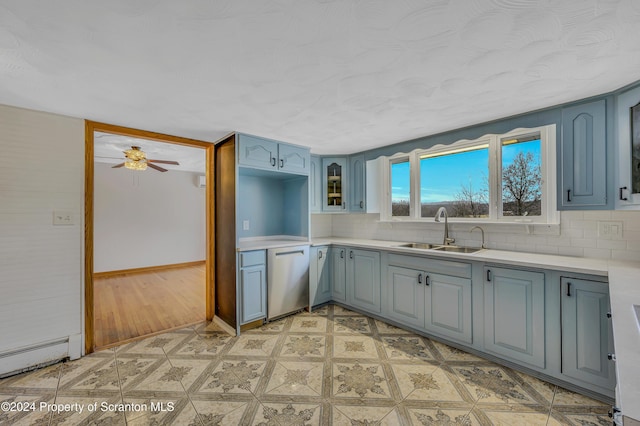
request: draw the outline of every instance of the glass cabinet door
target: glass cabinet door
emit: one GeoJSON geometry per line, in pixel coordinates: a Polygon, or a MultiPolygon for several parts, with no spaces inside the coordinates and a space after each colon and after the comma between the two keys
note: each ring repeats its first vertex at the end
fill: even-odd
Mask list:
{"type": "Polygon", "coordinates": [[[323,158],[323,199],[324,197],[323,208],[324,211],[342,211],[346,209],[346,195],[345,191],[346,187],[346,158],[323,158]]]}

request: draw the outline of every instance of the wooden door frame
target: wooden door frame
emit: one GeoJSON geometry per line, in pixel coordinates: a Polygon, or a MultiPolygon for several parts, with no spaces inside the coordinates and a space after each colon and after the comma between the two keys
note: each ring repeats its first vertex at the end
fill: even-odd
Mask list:
{"type": "Polygon", "coordinates": [[[95,348],[93,266],[94,208],[94,135],[96,131],[151,140],[161,142],[201,148],[206,151],[206,252],[206,320],[212,320],[214,315],[215,275],[214,252],[215,248],[214,229],[214,210],[215,206],[214,189],[214,143],[163,134],[120,126],[85,120],[85,207],[84,260],[85,292],[84,296],[85,310],[84,324],[85,332],[85,355],[93,352],[95,348]]]}

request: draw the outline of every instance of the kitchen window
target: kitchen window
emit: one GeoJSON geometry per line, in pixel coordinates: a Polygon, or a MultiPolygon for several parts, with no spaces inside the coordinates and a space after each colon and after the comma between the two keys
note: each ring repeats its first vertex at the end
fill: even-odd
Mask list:
{"type": "Polygon", "coordinates": [[[399,155],[388,158],[388,186],[386,192],[387,207],[382,214],[384,220],[432,220],[439,207],[445,206],[452,221],[475,222],[559,223],[556,208],[555,125],[536,128],[519,129],[503,134],[487,135],[473,141],[465,140],[399,155]]]}

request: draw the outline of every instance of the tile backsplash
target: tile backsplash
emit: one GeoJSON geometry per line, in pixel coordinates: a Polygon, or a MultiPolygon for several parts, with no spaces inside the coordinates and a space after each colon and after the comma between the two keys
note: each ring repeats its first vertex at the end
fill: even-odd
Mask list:
{"type": "MultiPolygon", "coordinates": [[[[640,211],[570,211],[561,213],[561,224],[552,226],[540,225],[527,226],[523,224],[489,224],[481,225],[485,232],[485,244],[489,248],[525,252],[555,254],[582,257],[640,261],[640,211]]],[[[379,214],[315,214],[311,216],[312,237],[333,236],[337,237],[417,242],[440,242],[443,237],[443,224],[434,222],[379,222],[379,214]]],[[[450,236],[456,239],[456,244],[468,246],[481,246],[481,236],[479,231],[469,231],[476,224],[450,223],[450,236]]]]}

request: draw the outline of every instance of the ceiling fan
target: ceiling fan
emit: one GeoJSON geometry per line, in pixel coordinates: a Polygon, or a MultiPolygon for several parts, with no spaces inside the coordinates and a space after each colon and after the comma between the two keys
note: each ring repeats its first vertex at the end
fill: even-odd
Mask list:
{"type": "Polygon", "coordinates": [[[160,167],[153,163],[169,164],[174,165],[179,165],[178,161],[175,161],[147,159],[145,152],[141,150],[139,146],[132,146],[130,149],[123,151],[126,159],[123,163],[114,166],[111,168],[118,168],[123,167],[133,170],[137,170],[141,171],[145,170],[149,167],[158,171],[163,172],[169,171],[167,169],[160,167]]]}

